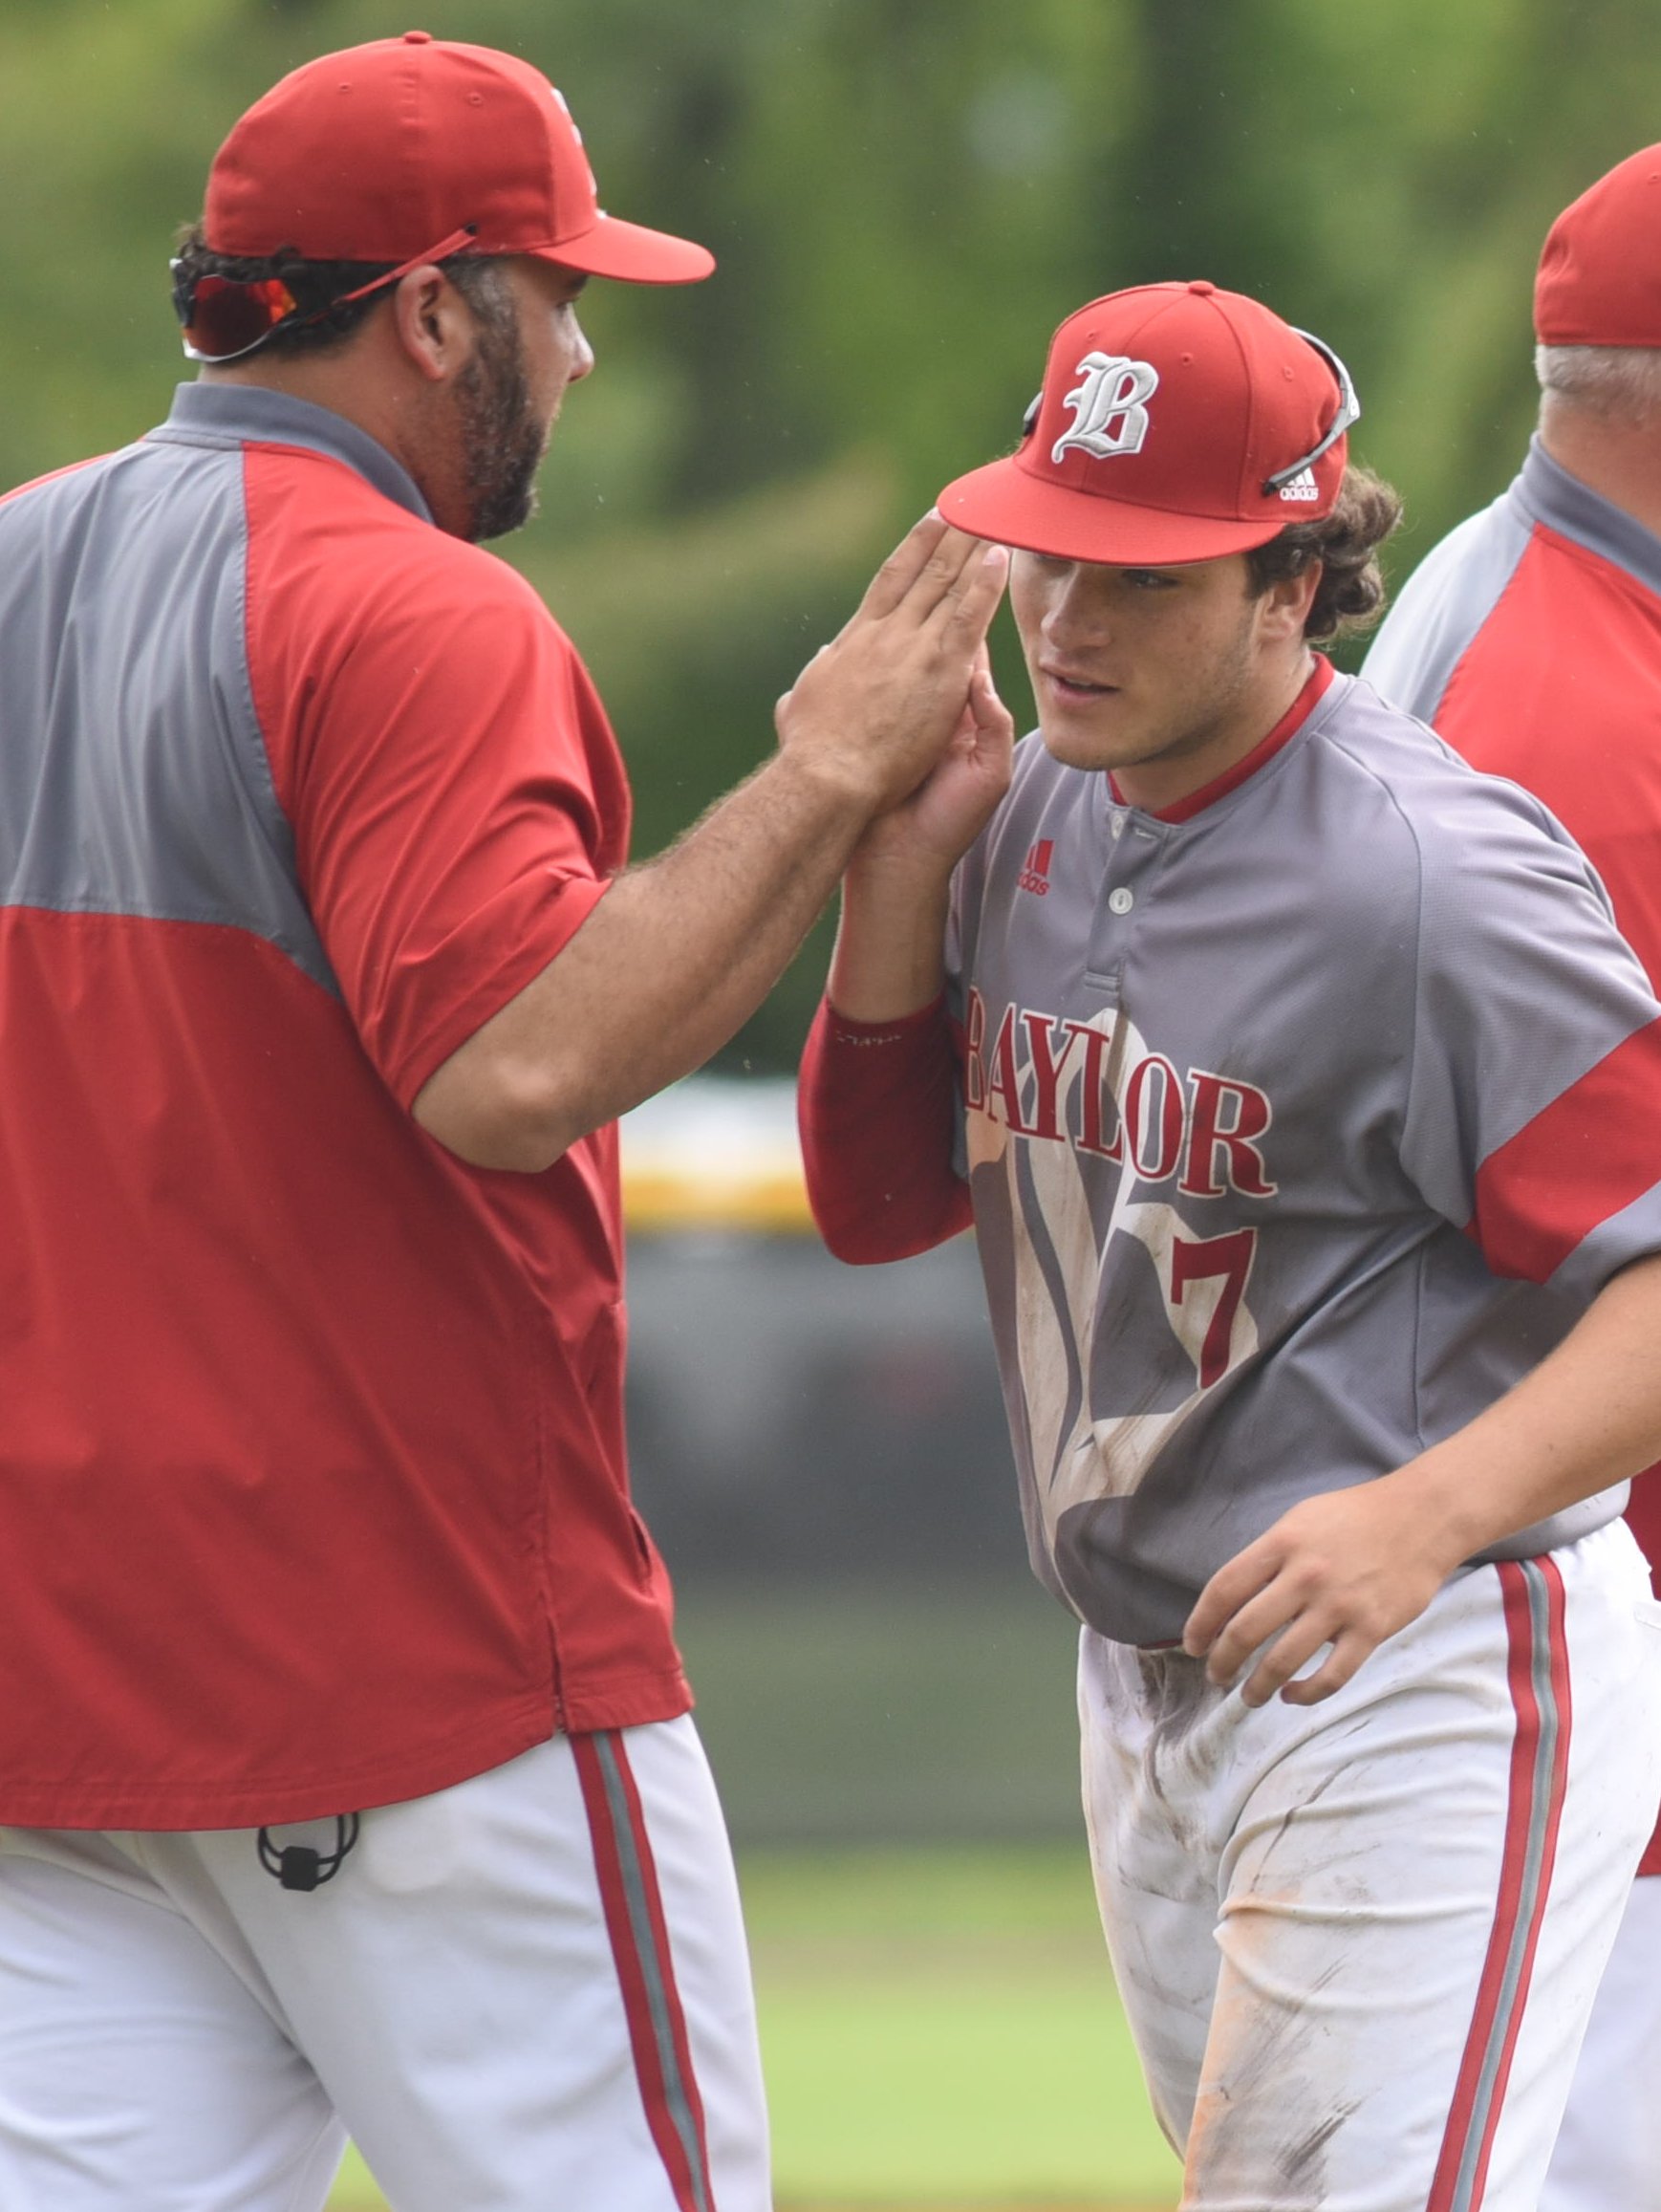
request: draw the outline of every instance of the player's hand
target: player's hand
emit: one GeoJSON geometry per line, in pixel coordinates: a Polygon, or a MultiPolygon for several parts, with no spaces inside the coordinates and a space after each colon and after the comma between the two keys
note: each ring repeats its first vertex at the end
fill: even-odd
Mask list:
{"type": "Polygon", "coordinates": [[[1232,1686],[1258,1647],[1268,1644],[1240,1690],[1246,1704],[1261,1707],[1278,1692],[1287,1703],[1313,1704],[1342,1687],[1378,1645],[1420,1615],[1463,1555],[1417,1487],[1399,1474],[1303,1501],[1218,1572],[1204,1588],[1184,1627],[1183,1647],[1192,1657],[1208,1657],[1207,1676],[1221,1686],[1232,1686]],[[1300,1680],[1291,1680],[1327,1643],[1332,1647],[1319,1667],[1300,1680]]]}
{"type": "Polygon", "coordinates": [[[880,570],[848,625],[809,663],[779,704],[775,718],[784,753],[832,781],[869,814],[884,812],[900,802],[929,774],[961,726],[979,654],[1006,580],[1008,560],[1003,549],[968,537],[932,513],[917,524],[880,570]]]}
{"type": "Polygon", "coordinates": [[[851,872],[867,872],[895,868],[945,876],[972,843],[1009,789],[1014,733],[1012,719],[996,690],[984,643],[976,657],[967,703],[943,755],[909,796],[873,820],[851,858],[851,872]]]}

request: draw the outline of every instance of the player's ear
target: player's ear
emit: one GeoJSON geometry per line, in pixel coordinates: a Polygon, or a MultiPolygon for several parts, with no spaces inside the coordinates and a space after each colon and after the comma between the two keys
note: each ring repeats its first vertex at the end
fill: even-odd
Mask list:
{"type": "Polygon", "coordinates": [[[461,294],[437,265],[424,264],[409,271],[393,290],[391,305],[393,322],[400,349],[421,376],[431,382],[450,381],[472,354],[476,341],[472,317],[461,294]]]}
{"type": "Polygon", "coordinates": [[[1324,571],[1324,564],[1316,558],[1295,575],[1278,577],[1265,588],[1259,601],[1260,636],[1272,642],[1302,639],[1324,571]]]}

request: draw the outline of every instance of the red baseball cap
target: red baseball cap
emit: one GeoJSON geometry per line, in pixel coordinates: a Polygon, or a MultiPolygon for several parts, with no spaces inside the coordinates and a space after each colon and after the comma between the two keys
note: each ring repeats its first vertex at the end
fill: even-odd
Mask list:
{"type": "Polygon", "coordinates": [[[690,241],[617,220],[598,208],[594,179],[563,97],[529,64],[492,49],[434,39],[422,31],[321,56],[286,76],[238,120],[216,155],[208,177],[204,228],[209,249],[227,256],[264,257],[291,249],[305,260],[414,263],[464,249],[485,255],[528,254],[598,275],[646,283],[690,282],[710,274],[714,256],[690,241]]]}
{"type": "Polygon", "coordinates": [[[1065,558],[1116,565],[1180,564],[1226,555],[1266,542],[1290,522],[1319,518],[1331,511],[1346,467],[1346,430],[1360,413],[1348,373],[1331,350],[1247,297],[1195,281],[1139,287],[1095,300],[1062,323],[1051,344],[1045,380],[1016,453],[958,478],[938,496],[938,511],[954,526],[983,538],[1065,558]]]}
{"type": "Polygon", "coordinates": [[[1537,273],[1534,301],[1535,335],[1543,344],[1661,347],[1661,145],[1650,145],[1628,158],[1595,183],[1559,216],[1548,232],[1537,273]]]}

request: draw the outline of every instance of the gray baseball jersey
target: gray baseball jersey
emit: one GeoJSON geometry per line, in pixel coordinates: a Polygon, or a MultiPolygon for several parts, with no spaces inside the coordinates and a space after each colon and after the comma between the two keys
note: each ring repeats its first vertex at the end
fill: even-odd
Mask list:
{"type": "MultiPolygon", "coordinates": [[[[964,1151],[1035,1567],[1042,1580],[1104,1636],[1136,1644],[1174,1640],[1209,1575],[1300,1499],[1390,1472],[1478,1414],[1553,1347],[1613,1271],[1661,1246],[1661,1013],[1586,862],[1549,813],[1517,788],[1473,772],[1428,728],[1385,705],[1367,684],[1338,676],[1284,743],[1162,819],[1114,802],[1107,777],[1061,767],[1033,737],[1019,748],[1012,792],[958,872],[947,962],[966,1039],[964,1151]]],[[[1521,1533],[1487,1556],[1525,1556],[1575,1539],[1621,1510],[1624,1485],[1521,1533]]]]}

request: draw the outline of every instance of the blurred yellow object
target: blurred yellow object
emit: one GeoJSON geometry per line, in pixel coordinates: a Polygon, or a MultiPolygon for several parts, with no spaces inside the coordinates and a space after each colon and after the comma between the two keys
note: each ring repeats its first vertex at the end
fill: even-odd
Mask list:
{"type": "Polygon", "coordinates": [[[705,1076],[691,1077],[624,1117],[621,1126],[621,1170],[625,1221],[636,1233],[811,1234],[813,1229],[795,1126],[793,1083],[787,1080],[705,1076]]]}
{"type": "Polygon", "coordinates": [[[695,1171],[663,1163],[626,1164],[622,1181],[625,1218],[628,1228],[636,1232],[724,1231],[758,1234],[810,1233],[814,1227],[799,1165],[737,1171],[725,1163],[695,1171]]]}

